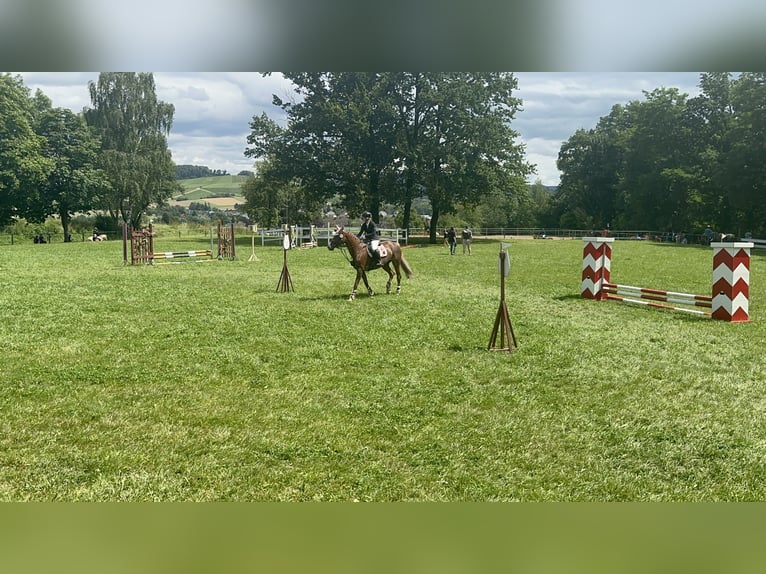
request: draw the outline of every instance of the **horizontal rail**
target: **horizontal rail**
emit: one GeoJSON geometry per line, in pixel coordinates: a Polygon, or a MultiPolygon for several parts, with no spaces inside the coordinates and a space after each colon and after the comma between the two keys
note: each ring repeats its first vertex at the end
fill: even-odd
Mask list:
{"type": "Polygon", "coordinates": [[[638,297],[644,299],[705,307],[712,307],[712,296],[661,290],[604,282],[603,289],[606,293],[614,294],[618,294],[631,297],[638,297]]]}
{"type": "Polygon", "coordinates": [[[204,257],[212,257],[212,250],[190,250],[192,251],[176,252],[167,252],[153,253],[152,255],[154,259],[166,259],[181,258],[204,257]]]}
{"type": "Polygon", "coordinates": [[[669,305],[665,305],[648,301],[625,298],[607,293],[605,299],[609,300],[613,300],[630,304],[641,305],[657,308],[691,313],[703,316],[710,317],[712,313],[688,307],[678,307],[669,305]]]}

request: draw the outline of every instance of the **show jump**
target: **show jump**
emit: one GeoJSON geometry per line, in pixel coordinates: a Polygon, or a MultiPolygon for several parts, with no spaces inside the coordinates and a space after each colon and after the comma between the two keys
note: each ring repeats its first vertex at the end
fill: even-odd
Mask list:
{"type": "Polygon", "coordinates": [[[699,295],[612,283],[611,278],[612,238],[594,237],[584,237],[581,294],[582,299],[609,300],[691,313],[729,322],[749,322],[750,249],[754,247],[752,242],[729,242],[711,243],[714,252],[711,295],[699,295]]]}

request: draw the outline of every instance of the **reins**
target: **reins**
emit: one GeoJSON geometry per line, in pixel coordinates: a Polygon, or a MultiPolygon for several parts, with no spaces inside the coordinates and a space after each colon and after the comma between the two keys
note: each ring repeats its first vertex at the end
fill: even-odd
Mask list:
{"type": "Polygon", "coordinates": [[[350,255],[350,248],[348,244],[348,240],[344,236],[344,241],[342,245],[338,249],[343,255],[351,265],[355,267],[353,261],[352,257],[350,255]],[[348,251],[348,253],[345,252],[348,251]]]}

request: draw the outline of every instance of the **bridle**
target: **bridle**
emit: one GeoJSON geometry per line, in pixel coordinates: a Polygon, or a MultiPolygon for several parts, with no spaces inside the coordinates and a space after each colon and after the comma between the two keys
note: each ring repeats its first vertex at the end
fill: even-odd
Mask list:
{"type": "Polygon", "coordinates": [[[350,254],[350,250],[345,239],[342,235],[344,230],[340,229],[331,237],[330,241],[333,241],[336,237],[338,238],[342,237],[342,243],[336,247],[333,247],[333,249],[338,249],[343,255],[349,263],[353,265],[352,257],[351,259],[350,254]]]}

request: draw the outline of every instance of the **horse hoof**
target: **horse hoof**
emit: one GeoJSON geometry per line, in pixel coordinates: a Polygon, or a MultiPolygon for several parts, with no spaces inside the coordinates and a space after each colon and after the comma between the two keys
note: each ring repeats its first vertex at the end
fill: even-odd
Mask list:
{"type": "Polygon", "coordinates": [[[370,297],[373,297],[375,294],[376,293],[372,290],[369,290],[368,293],[370,297]]]}
{"type": "Polygon", "coordinates": [[[356,293],[354,292],[353,291],[350,295],[348,300],[351,301],[355,300],[356,298],[356,293]]]}
{"type": "Polygon", "coordinates": [[[400,294],[401,290],[401,287],[397,287],[396,292],[397,295],[400,294]]]}

